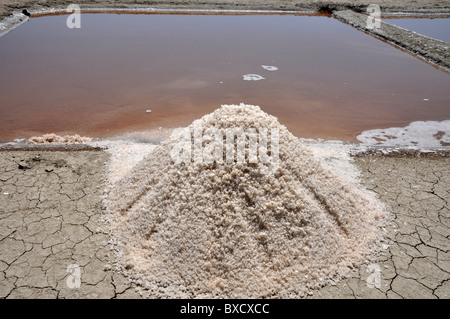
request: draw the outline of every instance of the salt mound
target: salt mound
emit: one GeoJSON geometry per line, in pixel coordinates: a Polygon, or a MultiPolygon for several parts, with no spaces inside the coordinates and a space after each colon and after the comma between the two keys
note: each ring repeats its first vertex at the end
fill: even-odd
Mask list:
{"type": "MultiPolygon", "coordinates": [[[[212,127],[223,132],[227,129],[279,129],[279,160],[277,166],[270,171],[263,162],[249,163],[247,151],[245,162],[210,163],[190,161],[179,163],[170,154],[182,140],[182,134],[175,135],[164,142],[132,169],[128,175],[108,187],[105,198],[108,220],[119,269],[141,286],[145,287],[153,297],[186,298],[231,298],[298,297],[310,290],[337,280],[365,259],[380,240],[380,227],[384,219],[384,211],[372,196],[323,167],[310,150],[273,117],[263,112],[258,106],[242,105],[225,105],[191,124],[187,129],[191,133],[200,128],[204,131],[212,127]]],[[[274,150],[273,140],[268,149],[274,150]]]]}

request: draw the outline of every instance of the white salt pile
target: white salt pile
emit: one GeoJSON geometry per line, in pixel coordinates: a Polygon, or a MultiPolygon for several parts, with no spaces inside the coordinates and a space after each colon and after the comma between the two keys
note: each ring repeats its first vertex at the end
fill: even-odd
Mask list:
{"type": "Polygon", "coordinates": [[[88,143],[92,141],[92,138],[87,137],[83,137],[77,134],[73,135],[68,135],[62,136],[51,133],[52,134],[47,134],[40,136],[34,136],[29,139],[28,138],[28,143],[33,144],[79,144],[88,143]]]}
{"type": "MultiPolygon", "coordinates": [[[[278,130],[278,164],[272,171],[261,161],[249,161],[250,151],[245,151],[245,161],[191,161],[177,162],[172,152],[180,143],[183,134],[175,135],[163,142],[121,179],[108,186],[104,199],[113,247],[116,253],[118,268],[153,297],[186,298],[225,298],[298,297],[315,288],[331,283],[346,275],[348,271],[368,258],[382,238],[381,229],[384,222],[384,210],[370,194],[325,168],[312,152],[273,117],[263,112],[259,107],[241,104],[224,106],[189,125],[187,132],[194,133],[200,128],[205,132],[213,128],[225,134],[227,130],[254,129],[260,132],[265,130],[278,130]]],[[[275,147],[274,140],[269,139],[268,151],[274,156],[275,147]]],[[[208,143],[203,140],[200,145],[204,147],[208,143]]]]}

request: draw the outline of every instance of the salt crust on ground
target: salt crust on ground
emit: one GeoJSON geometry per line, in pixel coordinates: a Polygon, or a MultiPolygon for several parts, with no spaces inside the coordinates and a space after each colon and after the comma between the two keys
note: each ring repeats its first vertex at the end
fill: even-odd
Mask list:
{"type": "Polygon", "coordinates": [[[450,146],[450,120],[445,120],[443,121],[415,121],[404,127],[394,127],[383,129],[377,129],[367,130],[358,135],[357,139],[365,145],[388,146],[416,146],[421,148],[432,147],[443,147],[450,146]]]}
{"type": "Polygon", "coordinates": [[[164,139],[167,139],[173,131],[173,129],[165,129],[161,128],[156,130],[141,132],[131,132],[118,136],[102,140],[98,140],[88,143],[90,146],[103,148],[104,150],[110,154],[110,158],[107,169],[108,173],[107,177],[109,182],[115,182],[121,179],[125,175],[146,156],[152,152],[155,147],[164,139]]]}
{"type": "Polygon", "coordinates": [[[205,129],[213,126],[221,130],[233,127],[279,129],[279,167],[272,173],[263,173],[263,163],[223,164],[189,163],[174,164],[170,151],[179,140],[179,134],[164,141],[122,178],[110,180],[104,199],[112,246],[116,253],[116,267],[151,296],[162,298],[276,298],[300,297],[312,289],[337,281],[351,269],[370,257],[382,239],[381,228],[385,221],[384,209],[369,192],[358,186],[353,180],[342,178],[321,163],[309,148],[292,134],[273,117],[261,111],[258,106],[240,105],[224,106],[190,125],[190,130],[200,125],[205,129]]]}

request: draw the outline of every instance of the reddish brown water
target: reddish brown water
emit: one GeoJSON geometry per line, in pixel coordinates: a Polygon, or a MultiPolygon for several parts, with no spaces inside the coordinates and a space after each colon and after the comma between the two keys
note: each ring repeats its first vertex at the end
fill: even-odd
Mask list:
{"type": "Polygon", "coordinates": [[[0,142],[45,133],[72,134],[101,137],[128,131],[183,126],[224,104],[259,104],[264,111],[276,116],[297,136],[317,138],[334,138],[352,141],[359,132],[368,129],[404,125],[416,120],[439,120],[450,119],[450,76],[413,57],[331,18],[322,17],[274,15],[248,16],[83,14],[81,18],[81,29],[67,29],[65,16],[52,16],[33,19],[0,39],[0,142]],[[266,79],[259,81],[243,81],[243,74],[259,74],[266,79]],[[277,71],[264,70],[261,65],[277,66],[277,71]]]}

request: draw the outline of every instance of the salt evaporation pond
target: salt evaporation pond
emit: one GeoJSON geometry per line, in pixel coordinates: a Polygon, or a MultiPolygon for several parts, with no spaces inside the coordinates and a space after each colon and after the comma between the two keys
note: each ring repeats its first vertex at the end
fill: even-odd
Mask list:
{"type": "Polygon", "coordinates": [[[397,19],[391,18],[383,20],[386,22],[421,34],[430,37],[443,41],[450,43],[450,18],[405,18],[397,19]]]}
{"type": "Polygon", "coordinates": [[[184,126],[224,104],[245,103],[259,105],[264,111],[277,117],[295,136],[353,141],[359,133],[369,129],[405,126],[414,121],[440,121],[450,119],[450,79],[449,75],[395,48],[334,19],[320,16],[268,15],[178,15],[82,14],[80,30],[66,28],[66,15],[34,18],[0,39],[0,142],[47,133],[74,134],[96,137],[108,136],[129,131],[184,126]]]}

